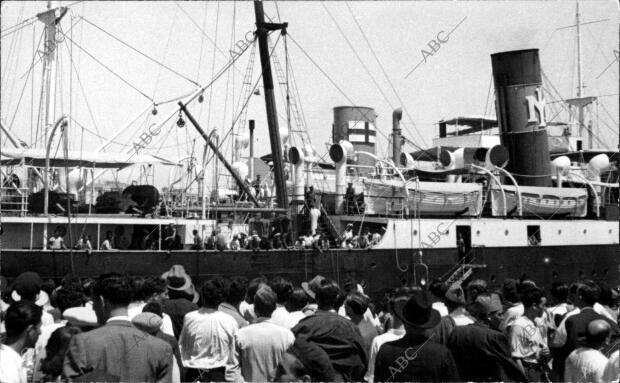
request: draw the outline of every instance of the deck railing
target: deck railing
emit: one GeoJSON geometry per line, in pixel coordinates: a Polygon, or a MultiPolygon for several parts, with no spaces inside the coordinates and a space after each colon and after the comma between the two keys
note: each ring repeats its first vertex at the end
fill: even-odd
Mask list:
{"type": "Polygon", "coordinates": [[[3,215],[24,216],[27,214],[28,206],[28,188],[0,187],[0,210],[3,215]]]}

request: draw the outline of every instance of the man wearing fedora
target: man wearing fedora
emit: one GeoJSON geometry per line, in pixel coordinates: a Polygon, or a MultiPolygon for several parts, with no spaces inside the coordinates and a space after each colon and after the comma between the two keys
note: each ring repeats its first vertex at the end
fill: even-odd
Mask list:
{"type": "Polygon", "coordinates": [[[387,382],[392,381],[459,381],[459,375],[453,358],[448,348],[438,343],[433,339],[435,336],[432,329],[440,323],[440,313],[432,308],[432,300],[429,292],[420,290],[414,292],[400,312],[396,312],[399,318],[403,322],[406,332],[403,338],[383,344],[376,357],[375,374],[375,381],[387,382]]]}
{"type": "Polygon", "coordinates": [[[165,280],[167,285],[168,299],[162,302],[163,312],[169,315],[172,321],[174,336],[178,339],[182,328],[185,315],[190,312],[198,309],[197,303],[199,298],[199,295],[194,286],[190,277],[186,272],[182,265],[173,265],[170,270],[161,276],[165,280]]]}

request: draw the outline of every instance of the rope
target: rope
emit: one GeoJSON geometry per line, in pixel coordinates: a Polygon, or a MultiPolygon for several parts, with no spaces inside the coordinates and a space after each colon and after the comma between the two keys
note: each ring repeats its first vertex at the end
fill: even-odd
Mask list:
{"type": "MultiPolygon", "coordinates": [[[[345,3],[361,34],[365,41],[383,74],[400,104],[407,117],[411,123],[416,132],[419,135],[424,146],[427,146],[426,142],[424,138],[418,129],[412,117],[396,89],[379,58],[362,28],[361,25],[353,13],[347,1],[345,3]]],[[[425,150],[416,144],[412,142],[412,144],[418,148],[418,149],[425,150]]],[[[406,125],[404,126],[408,133],[412,134],[411,133],[406,125]]]]}
{"type": "Polygon", "coordinates": [[[123,41],[122,40],[103,29],[92,22],[86,19],[82,16],[78,16],[89,24],[127,47],[133,50],[137,53],[158,65],[159,65],[174,74],[195,85],[199,86],[201,85],[194,81],[175,70],[153,58],[149,56],[143,52],[123,41]]]}
{"type": "Polygon", "coordinates": [[[85,53],[92,59],[103,67],[124,83],[133,89],[147,99],[153,103],[155,103],[155,101],[145,93],[130,83],[99,60],[78,44],[69,37],[62,32],[64,37],[70,40],[72,43],[85,53]]]}

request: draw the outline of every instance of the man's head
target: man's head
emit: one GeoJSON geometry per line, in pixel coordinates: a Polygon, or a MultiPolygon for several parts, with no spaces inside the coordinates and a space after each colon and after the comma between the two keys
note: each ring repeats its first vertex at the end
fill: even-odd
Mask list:
{"type": "Polygon", "coordinates": [[[487,282],[481,279],[477,279],[470,282],[467,287],[467,302],[474,302],[479,295],[487,293],[487,282]]]}
{"type": "Polygon", "coordinates": [[[578,296],[577,302],[577,306],[582,307],[590,307],[599,301],[601,293],[601,287],[594,282],[590,280],[585,280],[578,290],[577,296],[578,296]]]}
{"type": "Polygon", "coordinates": [[[329,357],[324,350],[314,343],[308,341],[304,338],[297,338],[294,343],[283,356],[277,369],[275,380],[281,382],[328,382],[335,381],[336,374],[329,357]]]}
{"type": "Polygon", "coordinates": [[[104,324],[113,310],[118,309],[126,309],[130,302],[133,290],[130,278],[117,273],[107,273],[98,277],[93,287],[93,308],[96,313],[99,324],[104,324]]]}
{"type": "Polygon", "coordinates": [[[192,229],[192,233],[195,237],[198,233],[198,232],[195,228],[193,231],[192,229]]]}
{"type": "Polygon", "coordinates": [[[247,291],[248,282],[246,278],[242,277],[234,277],[227,281],[227,285],[226,296],[225,301],[236,306],[245,298],[247,291]]]}
{"type": "Polygon", "coordinates": [[[526,314],[530,319],[534,318],[539,317],[543,314],[544,306],[543,302],[544,302],[542,291],[536,287],[529,287],[531,288],[524,289],[521,293],[521,302],[523,303],[525,316],[526,314]]]}
{"type": "Polygon", "coordinates": [[[265,284],[267,283],[267,279],[266,278],[261,276],[262,277],[253,278],[249,283],[247,288],[246,297],[246,302],[250,303],[251,304],[253,303],[254,297],[258,289],[261,284],[265,284]]]}
{"type": "Polygon", "coordinates": [[[73,284],[64,285],[59,289],[55,292],[54,297],[55,304],[61,312],[73,307],[81,307],[86,302],[86,298],[83,289],[81,285],[77,283],[71,283],[73,284]]]}
{"type": "Polygon", "coordinates": [[[113,232],[108,230],[106,233],[106,238],[108,239],[112,239],[113,237],[113,232]]]}
{"type": "Polygon", "coordinates": [[[295,311],[301,311],[308,303],[309,298],[306,292],[301,288],[295,288],[290,296],[287,309],[292,312],[295,311]]]}
{"type": "Polygon", "coordinates": [[[19,302],[16,302],[9,307],[6,313],[5,319],[5,323],[7,340],[6,344],[11,344],[21,342],[23,349],[34,347],[40,334],[42,309],[33,302],[24,300],[19,302]]]}
{"type": "Polygon", "coordinates": [[[605,320],[601,319],[597,319],[590,322],[587,327],[586,336],[586,342],[587,346],[595,349],[599,349],[603,346],[608,342],[611,331],[611,327],[609,323],[605,320]]]}
{"type": "Polygon", "coordinates": [[[497,294],[482,294],[477,296],[476,301],[468,307],[468,311],[480,322],[488,326],[493,329],[498,329],[500,324],[503,319],[503,307],[500,299],[497,294]]]}
{"type": "Polygon", "coordinates": [[[289,299],[290,295],[291,295],[293,290],[293,286],[291,282],[281,277],[275,277],[269,285],[273,291],[277,296],[277,302],[282,305],[286,303],[289,299]]]}
{"type": "Polygon", "coordinates": [[[363,318],[364,314],[368,308],[368,298],[361,294],[353,290],[346,298],[344,304],[346,313],[351,319],[354,323],[358,323],[363,318]]]}
{"type": "Polygon", "coordinates": [[[217,277],[206,280],[202,287],[201,291],[202,295],[202,305],[206,308],[217,309],[218,307],[224,300],[226,292],[226,286],[224,280],[221,278],[217,277]]]}
{"type": "Polygon", "coordinates": [[[321,282],[316,291],[315,290],[318,308],[322,310],[332,310],[336,305],[340,293],[340,289],[338,285],[335,281],[329,279],[325,279],[321,281],[321,282]]]}
{"type": "Polygon", "coordinates": [[[270,318],[273,312],[276,308],[277,297],[275,293],[269,286],[265,284],[261,284],[254,297],[254,311],[258,317],[270,318]]]}
{"type": "Polygon", "coordinates": [[[15,292],[19,295],[19,300],[27,300],[32,302],[36,302],[38,296],[41,290],[43,284],[42,280],[38,273],[32,272],[24,272],[17,277],[14,283],[13,288],[15,292]]]}

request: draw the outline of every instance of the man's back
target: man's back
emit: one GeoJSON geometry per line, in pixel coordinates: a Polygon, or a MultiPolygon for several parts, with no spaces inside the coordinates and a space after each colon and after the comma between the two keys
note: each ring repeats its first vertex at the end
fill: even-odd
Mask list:
{"type": "Polygon", "coordinates": [[[172,321],[173,326],[174,336],[178,339],[182,328],[185,315],[190,312],[198,309],[198,306],[190,301],[184,298],[177,298],[175,299],[169,299],[162,302],[162,308],[163,312],[169,315],[172,321]]]}
{"type": "Polygon", "coordinates": [[[100,328],[74,336],[71,341],[64,363],[64,374],[70,378],[77,377],[93,370],[100,371],[120,377],[120,381],[171,381],[173,347],[162,340],[156,338],[136,328],[129,321],[121,320],[113,320],[100,328]]]}
{"type": "Polygon", "coordinates": [[[293,333],[289,330],[268,320],[261,320],[258,322],[250,325],[239,330],[236,341],[239,358],[243,378],[247,381],[272,381],[275,377],[277,367],[287,349],[294,343],[295,339],[293,333]]]}
{"type": "Polygon", "coordinates": [[[476,324],[464,326],[458,326],[454,328],[447,341],[447,346],[450,350],[457,366],[461,379],[468,381],[527,381],[525,377],[510,355],[510,350],[506,336],[502,333],[476,324]]]}
{"type": "Polygon", "coordinates": [[[610,324],[612,337],[613,338],[618,336],[618,325],[607,318],[607,317],[597,313],[590,307],[581,310],[581,312],[567,319],[566,324],[567,341],[565,346],[567,354],[579,346],[579,342],[585,338],[588,324],[594,320],[600,319],[604,320],[610,324]]]}
{"type": "Polygon", "coordinates": [[[315,314],[302,319],[299,322],[292,330],[296,337],[307,337],[308,341],[315,343],[327,353],[336,371],[344,375],[345,379],[359,381],[363,380],[363,376],[367,366],[367,357],[363,340],[356,326],[349,320],[340,316],[335,312],[321,311],[317,311],[315,314]]]}
{"type": "Polygon", "coordinates": [[[384,344],[378,352],[375,367],[375,381],[379,382],[392,381],[396,382],[403,381],[458,381],[459,377],[456,365],[449,349],[433,340],[433,334],[430,339],[420,335],[406,334],[403,338],[384,344]]]}
{"type": "Polygon", "coordinates": [[[608,362],[608,360],[600,351],[587,347],[580,347],[571,352],[565,363],[565,368],[564,381],[569,382],[594,382],[596,383],[603,382],[603,375],[608,362]]]}

